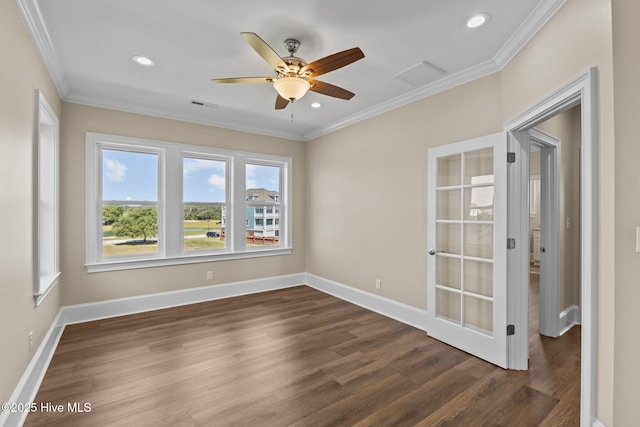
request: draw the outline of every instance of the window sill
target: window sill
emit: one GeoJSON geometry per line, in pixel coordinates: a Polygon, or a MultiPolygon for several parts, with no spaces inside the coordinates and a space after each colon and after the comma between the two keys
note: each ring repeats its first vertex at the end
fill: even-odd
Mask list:
{"type": "Polygon", "coordinates": [[[41,303],[49,294],[58,283],[62,272],[56,272],[58,273],[42,278],[41,281],[47,284],[42,293],[34,295],[34,304],[37,308],[41,303]]]}
{"type": "Polygon", "coordinates": [[[102,272],[167,266],[231,260],[272,256],[289,255],[293,252],[291,248],[279,248],[277,249],[267,249],[255,250],[239,253],[209,254],[199,255],[191,255],[179,257],[167,258],[126,260],[108,261],[99,263],[85,264],[88,273],[102,272]]]}

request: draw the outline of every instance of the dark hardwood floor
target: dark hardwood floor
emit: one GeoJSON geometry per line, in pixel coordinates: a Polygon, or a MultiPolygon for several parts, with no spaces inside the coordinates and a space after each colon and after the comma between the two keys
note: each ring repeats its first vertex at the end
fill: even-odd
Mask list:
{"type": "Polygon", "coordinates": [[[76,325],[67,326],[35,400],[65,405],[63,413],[37,412],[28,415],[26,426],[219,426],[437,426],[552,426],[579,425],[580,362],[580,327],[575,327],[561,338],[552,339],[531,334],[530,371],[506,371],[426,336],[424,332],[305,286],[76,325]],[[90,412],[69,413],[68,403],[90,404],[90,412]]]}

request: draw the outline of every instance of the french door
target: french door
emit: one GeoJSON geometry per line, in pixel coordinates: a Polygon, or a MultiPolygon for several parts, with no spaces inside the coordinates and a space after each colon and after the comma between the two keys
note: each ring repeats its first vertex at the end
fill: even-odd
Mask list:
{"type": "Polygon", "coordinates": [[[506,257],[507,245],[507,173],[506,133],[500,133],[435,148],[429,150],[428,183],[428,316],[427,331],[430,336],[504,368],[507,367],[506,257]]]}

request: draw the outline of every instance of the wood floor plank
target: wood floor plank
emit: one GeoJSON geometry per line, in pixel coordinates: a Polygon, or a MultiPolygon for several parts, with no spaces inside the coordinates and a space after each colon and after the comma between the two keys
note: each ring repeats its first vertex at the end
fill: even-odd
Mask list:
{"type": "Polygon", "coordinates": [[[91,413],[29,413],[25,426],[278,426],[379,425],[383,426],[436,425],[577,425],[579,418],[579,328],[556,340],[534,336],[529,371],[506,371],[435,340],[419,330],[305,286],[67,326],[35,400],[65,405],[75,402],[91,404],[91,413]]]}

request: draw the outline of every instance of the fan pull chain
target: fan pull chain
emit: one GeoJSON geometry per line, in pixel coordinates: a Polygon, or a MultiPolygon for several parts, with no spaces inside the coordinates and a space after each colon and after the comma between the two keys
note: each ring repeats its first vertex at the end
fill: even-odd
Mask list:
{"type": "Polygon", "coordinates": [[[294,101],[292,98],[290,105],[291,103],[291,122],[293,125],[294,121],[294,113],[293,109],[294,101]]]}

